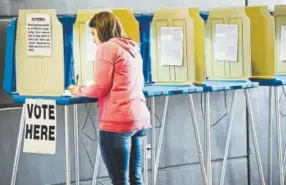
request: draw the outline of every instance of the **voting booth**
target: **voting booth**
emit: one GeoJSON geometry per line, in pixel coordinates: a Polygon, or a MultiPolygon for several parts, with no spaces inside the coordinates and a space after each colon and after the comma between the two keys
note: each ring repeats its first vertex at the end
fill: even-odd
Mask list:
{"type": "Polygon", "coordinates": [[[64,91],[64,63],[63,40],[63,29],[61,24],[58,20],[55,10],[19,10],[19,16],[17,22],[16,43],[15,48],[16,76],[16,90],[20,95],[41,96],[60,96],[64,91]]]}
{"type": "Polygon", "coordinates": [[[93,16],[97,13],[104,11],[112,12],[119,20],[123,26],[124,30],[128,37],[140,43],[139,34],[139,25],[133,14],[133,11],[129,9],[81,9],[77,11],[77,16],[76,21],[74,25],[74,50],[75,66],[74,64],[75,70],[75,76],[78,76],[78,85],[91,84],[94,82],[94,68],[96,52],[96,45],[93,41],[93,36],[89,27],[89,23],[93,16]]]}
{"type": "Polygon", "coordinates": [[[151,50],[152,81],[156,83],[190,84],[192,84],[195,80],[195,57],[194,26],[194,22],[189,13],[188,8],[163,8],[155,10],[151,26],[151,50]]]}
{"type": "Polygon", "coordinates": [[[206,62],[207,76],[209,79],[246,80],[251,76],[251,70],[250,25],[250,21],[246,14],[243,7],[236,8],[215,8],[210,11],[206,25],[206,62]]]}
{"type": "Polygon", "coordinates": [[[250,20],[251,34],[251,46],[252,74],[252,78],[261,79],[266,79],[273,78],[275,75],[275,26],[274,28],[275,23],[274,18],[270,14],[267,6],[250,6],[245,8],[246,13],[250,20]]]}

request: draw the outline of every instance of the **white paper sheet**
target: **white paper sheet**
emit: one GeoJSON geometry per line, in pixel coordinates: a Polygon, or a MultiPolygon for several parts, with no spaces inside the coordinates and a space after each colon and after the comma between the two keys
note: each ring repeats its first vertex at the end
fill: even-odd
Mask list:
{"type": "Polygon", "coordinates": [[[224,61],[237,62],[238,54],[238,25],[232,24],[216,24],[215,37],[215,50],[214,48],[215,56],[215,60],[218,61],[224,61]]]}
{"type": "Polygon", "coordinates": [[[161,27],[161,43],[160,41],[161,65],[183,66],[183,31],[182,27],[161,27]]]}
{"type": "Polygon", "coordinates": [[[88,24],[89,24],[89,21],[87,21],[86,24],[86,58],[88,62],[94,62],[95,60],[96,55],[96,51],[97,47],[93,40],[94,35],[93,37],[91,30],[91,29],[88,24]]]}
{"type": "Polygon", "coordinates": [[[49,14],[37,13],[31,13],[26,15],[26,20],[27,48],[27,52],[28,56],[51,56],[52,54],[52,36],[51,23],[51,19],[49,14]]]}
{"type": "Polygon", "coordinates": [[[280,41],[280,60],[285,61],[286,61],[286,26],[284,25],[281,26],[280,41]]]}

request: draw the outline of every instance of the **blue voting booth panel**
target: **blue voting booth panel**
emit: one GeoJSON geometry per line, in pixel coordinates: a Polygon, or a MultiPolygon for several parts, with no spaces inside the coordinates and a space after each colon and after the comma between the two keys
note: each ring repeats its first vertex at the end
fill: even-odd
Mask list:
{"type": "Polygon", "coordinates": [[[135,17],[139,23],[140,37],[140,41],[141,47],[140,45],[141,51],[141,53],[143,61],[143,71],[145,80],[145,84],[149,84],[152,83],[151,65],[150,46],[150,32],[151,24],[153,16],[152,14],[136,14],[135,17]]]}
{"type": "Polygon", "coordinates": [[[145,96],[148,98],[150,97],[163,96],[184,95],[203,92],[203,87],[200,87],[192,85],[170,85],[161,85],[151,84],[145,86],[143,91],[145,96]]]}
{"type": "Polygon", "coordinates": [[[13,97],[13,101],[16,103],[20,104],[24,104],[26,99],[42,99],[51,100],[55,100],[57,105],[68,105],[77,104],[90,103],[95,102],[98,100],[84,97],[71,97],[67,96],[57,97],[38,97],[20,96],[16,95],[14,96],[13,97]]]}
{"type": "Polygon", "coordinates": [[[286,85],[286,76],[284,75],[276,75],[278,76],[274,76],[276,77],[272,79],[252,79],[252,81],[257,82],[258,82],[260,86],[282,86],[286,85]]]}
{"type": "Polygon", "coordinates": [[[64,58],[65,78],[65,88],[66,88],[70,85],[75,83],[74,68],[73,46],[73,24],[74,24],[76,20],[76,16],[74,15],[66,15],[68,16],[63,16],[59,17],[59,21],[61,22],[63,26],[64,44],[64,58]]]}
{"type": "Polygon", "coordinates": [[[221,81],[217,80],[207,80],[206,83],[207,84],[203,86],[204,88],[204,92],[208,92],[225,91],[234,90],[245,89],[254,88],[259,86],[259,83],[255,82],[247,81],[229,81],[225,80],[221,81]]]}
{"type": "Polygon", "coordinates": [[[16,91],[16,84],[15,65],[15,50],[14,48],[15,44],[17,19],[15,18],[13,18],[8,26],[6,30],[6,46],[5,57],[4,74],[4,78],[3,87],[4,91],[10,95],[11,95],[11,93],[16,91]]]}
{"type": "Polygon", "coordinates": [[[206,11],[202,11],[201,13],[200,11],[200,15],[204,21],[207,21],[209,14],[210,13],[206,11]]]}
{"type": "MultiPolygon", "coordinates": [[[[3,88],[8,95],[12,95],[12,93],[16,91],[16,85],[15,62],[15,46],[16,36],[17,22],[17,18],[13,18],[7,29],[6,46],[5,66],[4,73],[4,77],[3,88]]],[[[73,56],[73,24],[75,21],[76,17],[71,15],[67,15],[69,16],[63,16],[59,17],[59,21],[61,22],[63,26],[64,44],[64,54],[65,54],[64,58],[65,80],[65,85],[66,89],[71,83],[72,85],[74,77],[73,68],[74,61],[73,56]]]]}

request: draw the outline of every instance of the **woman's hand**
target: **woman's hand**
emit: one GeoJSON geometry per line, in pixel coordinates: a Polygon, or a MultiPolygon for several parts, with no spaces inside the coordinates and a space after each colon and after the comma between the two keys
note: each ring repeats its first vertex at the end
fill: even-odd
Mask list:
{"type": "Polygon", "coordinates": [[[79,87],[78,87],[74,85],[70,85],[68,88],[69,91],[71,95],[78,95],[79,93],[79,87]]]}

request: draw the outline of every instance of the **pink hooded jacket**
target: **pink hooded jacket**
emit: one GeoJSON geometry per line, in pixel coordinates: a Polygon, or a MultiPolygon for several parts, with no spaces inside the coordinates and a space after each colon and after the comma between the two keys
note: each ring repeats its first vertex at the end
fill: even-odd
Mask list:
{"type": "Polygon", "coordinates": [[[100,45],[97,49],[95,71],[95,83],[90,86],[83,86],[78,89],[79,94],[85,96],[93,98],[98,98],[100,130],[115,132],[126,132],[151,127],[150,122],[150,114],[146,104],[146,100],[143,93],[144,81],[142,66],[142,59],[140,54],[140,50],[136,42],[128,39],[120,38],[114,38],[100,45]]]}

